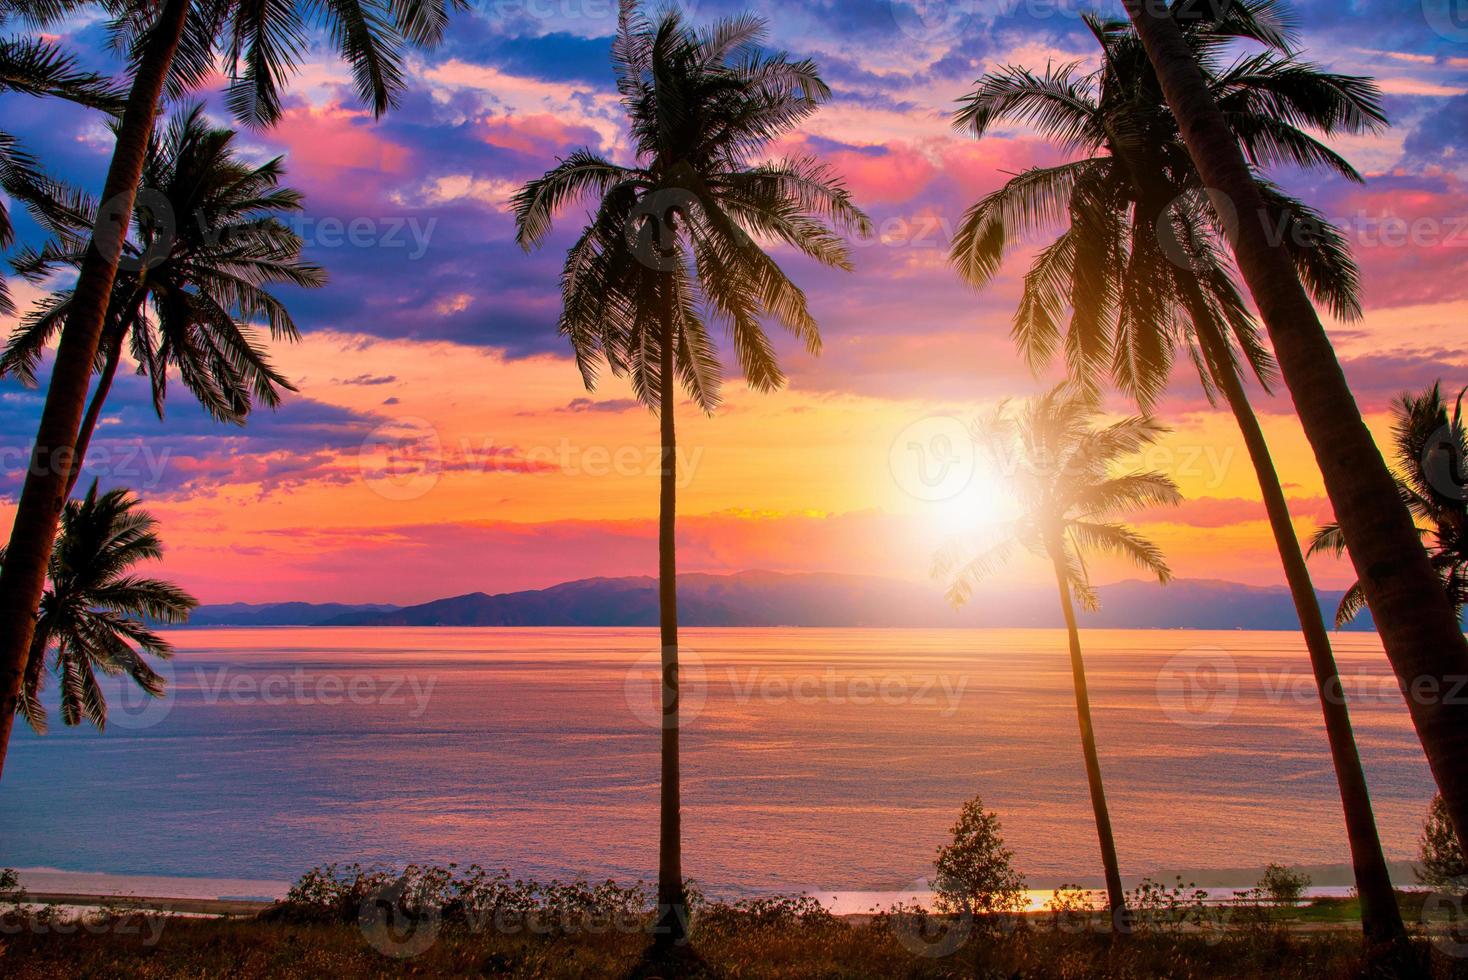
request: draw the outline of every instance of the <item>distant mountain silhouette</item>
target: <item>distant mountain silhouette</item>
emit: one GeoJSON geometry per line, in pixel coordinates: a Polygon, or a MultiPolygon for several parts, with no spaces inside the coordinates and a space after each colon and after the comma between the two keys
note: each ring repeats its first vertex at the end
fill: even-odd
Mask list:
{"type": "MultiPolygon", "coordinates": [[[[1014,588],[996,584],[959,610],[950,607],[935,584],[859,575],[749,571],[730,575],[686,574],[679,578],[680,623],[692,627],[746,626],[839,627],[1059,627],[1062,621],[1053,591],[1038,587],[1014,588]]],[[[192,625],[641,627],[657,625],[657,584],[652,576],[580,579],[544,589],[497,594],[473,593],[410,606],[339,609],[331,615],[317,614],[327,607],[287,604],[271,607],[202,607],[192,625]],[[285,606],[305,608],[293,623],[285,606]]],[[[1287,590],[1211,580],[1178,580],[1166,586],[1132,580],[1098,588],[1102,610],[1083,616],[1083,625],[1094,627],[1294,630],[1297,624],[1287,590]]],[[[1321,604],[1329,620],[1341,593],[1321,592],[1321,604]]],[[[1369,617],[1363,616],[1353,629],[1371,629],[1369,617]]]]}
{"type": "Polygon", "coordinates": [[[296,601],[264,604],[232,603],[228,604],[200,605],[191,616],[188,625],[197,627],[218,626],[306,626],[319,625],[338,616],[361,613],[366,614],[393,611],[400,607],[384,604],[358,604],[326,603],[318,604],[296,601]]]}

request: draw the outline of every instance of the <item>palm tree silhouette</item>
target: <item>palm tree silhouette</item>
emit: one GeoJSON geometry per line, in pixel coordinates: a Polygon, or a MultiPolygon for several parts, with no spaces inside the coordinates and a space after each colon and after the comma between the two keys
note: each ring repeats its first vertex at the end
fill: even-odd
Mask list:
{"type": "MultiPolygon", "coordinates": [[[[393,105],[403,85],[406,44],[434,44],[442,35],[450,9],[461,8],[465,0],[403,0],[382,6],[343,0],[254,4],[222,0],[162,0],[158,3],[110,6],[116,40],[129,57],[132,77],[101,197],[102,207],[80,267],[71,308],[59,337],[52,372],[8,545],[9,560],[0,572],[0,776],[29,653],[36,607],[44,587],[48,556],[72,479],[76,441],[149,146],[162,99],[205,87],[222,64],[230,79],[225,100],[234,113],[252,126],[273,123],[281,113],[280,93],[319,28],[352,68],[354,88],[378,115],[393,105]]],[[[68,16],[82,5],[71,0],[16,0],[5,12],[39,28],[68,16]]]]}
{"type": "MultiPolygon", "coordinates": [[[[75,58],[42,38],[0,38],[0,92],[59,98],[110,113],[121,112],[122,99],[110,80],[103,76],[79,68],[75,58]]],[[[13,199],[25,205],[42,224],[47,223],[55,185],[45,175],[35,157],[25,149],[14,135],[0,128],[0,188],[13,199]]],[[[6,201],[0,201],[0,249],[8,249],[14,244],[14,230],[6,201]]],[[[0,315],[12,315],[15,310],[5,279],[0,276],[0,315]]]]}
{"type": "MultiPolygon", "coordinates": [[[[279,185],[285,169],[279,156],[255,167],[237,158],[233,131],[210,126],[198,104],[177,115],[155,140],[145,163],[143,180],[151,195],[150,212],[124,247],[129,259],[116,278],[99,356],[101,370],[77,438],[71,492],[126,347],[152,385],[154,406],[161,419],[170,366],[212,417],[242,425],[256,402],[278,407],[282,391],[297,389],[273,368],[252,323],[264,320],[273,339],[294,341],[300,336],[288,309],[266,288],[279,283],[310,289],[326,283],[324,270],[301,260],[302,239],[279,217],[302,209],[302,194],[279,185]]],[[[61,267],[80,267],[85,258],[88,231],[96,219],[96,202],[76,193],[54,225],[60,239],[22,253],[14,264],[28,279],[43,282],[61,267]]],[[[0,377],[11,374],[33,387],[42,352],[69,315],[74,294],[65,290],[33,309],[14,331],[0,359],[0,377]]]]}
{"type": "MultiPolygon", "coordinates": [[[[1004,119],[1029,122],[1076,157],[1063,165],[1024,171],[970,208],[956,238],[952,257],[971,284],[986,284],[1012,240],[1042,225],[1069,222],[1059,237],[1039,254],[1026,276],[1013,332],[1017,346],[1036,368],[1061,355],[1074,382],[1091,390],[1105,377],[1149,411],[1169,381],[1176,348],[1187,348],[1211,403],[1222,393],[1243,435],[1312,663],[1345,816],[1366,934],[1378,942],[1405,938],[1329,636],[1271,454],[1240,377],[1240,357],[1268,391],[1276,369],[1223,255],[1222,220],[1213,211],[1137,38],[1127,23],[1084,16],[1102,51],[1101,67],[1085,75],[1077,62],[1034,73],[1010,66],[984,76],[957,115],[957,126],[980,137],[1004,119]]],[[[1368,79],[1330,73],[1292,57],[1290,28],[1276,3],[1231,4],[1216,17],[1187,20],[1183,29],[1228,120],[1252,161],[1328,169],[1357,183],[1363,179],[1347,162],[1308,132],[1360,132],[1384,125],[1377,86],[1368,79]],[[1231,43],[1252,40],[1263,44],[1264,52],[1225,62],[1231,43]]],[[[1316,296],[1342,317],[1359,317],[1358,275],[1343,236],[1306,205],[1261,181],[1270,215],[1297,268],[1316,296]]]]}
{"type": "Polygon", "coordinates": [[[662,656],[662,717],[658,944],[665,946],[685,939],[686,914],[681,857],[675,525],[676,509],[675,373],[693,404],[710,415],[719,403],[722,368],[707,319],[723,324],[747,382],[756,391],[773,390],[785,381],[762,324],[772,318],[818,353],[821,337],[804,295],[756,239],[783,242],[825,266],[851,268],[842,232],[870,233],[869,222],[831,171],[811,158],[755,163],[768,144],[812,114],[830,95],[814,63],[764,49],[766,22],[751,16],[733,17],[696,31],[673,9],[650,21],[634,0],[622,0],[612,55],[636,159],[629,165],[617,164],[583,148],[522,188],[513,200],[519,242],[528,250],[543,242],[557,210],[581,198],[594,200],[594,216],[566,255],[559,331],[568,338],[588,390],[595,386],[602,362],[615,374],[627,376],[638,399],[660,415],[659,601],[662,656]]]}
{"type": "MultiPolygon", "coordinates": [[[[1465,435],[1462,408],[1464,392],[1460,392],[1450,415],[1441,391],[1441,382],[1418,394],[1402,394],[1393,405],[1395,458],[1399,493],[1418,524],[1431,561],[1438,572],[1451,605],[1460,617],[1468,601],[1468,483],[1464,467],[1468,460],[1468,439],[1465,435]]],[[[1330,522],[1319,528],[1311,540],[1310,554],[1327,553],[1340,557],[1347,548],[1338,522],[1330,522]]],[[[1335,620],[1337,628],[1350,623],[1367,604],[1359,580],[1349,587],[1338,605],[1335,620]]]]}
{"type": "MultiPolygon", "coordinates": [[[[1388,469],[1365,424],[1297,268],[1270,231],[1268,202],[1179,22],[1202,14],[1198,5],[1182,4],[1165,8],[1138,0],[1123,0],[1165,98],[1176,119],[1189,155],[1212,199],[1226,201],[1239,218],[1226,228],[1228,242],[1267,328],[1281,372],[1317,462],[1388,657],[1404,691],[1429,682],[1442,691],[1468,673],[1468,643],[1388,469]]],[[[1468,705],[1462,699],[1412,697],[1408,707],[1428,761],[1461,836],[1468,829],[1468,705]]]]}
{"type": "Polygon", "coordinates": [[[157,560],[163,555],[155,518],[139,508],[139,501],[125,487],[99,494],[95,480],[83,499],[69,501],[63,512],[58,539],[49,560],[49,583],[40,602],[20,707],[21,714],[37,733],[47,730],[46,712],[40,699],[48,650],[53,653],[53,668],[59,679],[62,721],[69,726],[89,719],[99,730],[106,726],[107,704],[95,672],[129,676],[148,696],[159,697],[164,693],[164,679],[148,664],[144,656],[171,657],[173,646],[147,627],[147,620],[182,624],[198,601],[172,583],[131,573],[139,562],[157,560]]]}
{"type": "Polygon", "coordinates": [[[1114,928],[1124,933],[1130,926],[1100,768],[1075,609],[1095,610],[1099,605],[1087,574],[1086,553],[1110,553],[1127,559],[1165,583],[1171,576],[1159,548],[1129,526],[1107,518],[1120,511],[1181,501],[1176,483],[1158,471],[1134,471],[1112,476],[1116,467],[1167,431],[1146,417],[1135,417],[1098,428],[1096,408],[1090,398],[1058,388],[1017,408],[1005,402],[976,426],[975,440],[997,481],[1003,485],[1018,507],[1019,515],[996,524],[982,549],[953,544],[936,557],[934,575],[948,580],[947,597],[956,605],[966,602],[982,581],[996,572],[1021,548],[1049,561],[1053,568],[1067,631],[1083,754],[1114,928]]]}

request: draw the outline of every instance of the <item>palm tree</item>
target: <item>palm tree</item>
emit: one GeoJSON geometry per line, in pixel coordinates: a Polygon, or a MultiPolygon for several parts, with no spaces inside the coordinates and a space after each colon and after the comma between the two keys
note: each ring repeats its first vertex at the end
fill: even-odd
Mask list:
{"type": "Polygon", "coordinates": [[[784,381],[762,323],[773,318],[817,353],[821,337],[802,292],[755,239],[783,242],[825,266],[851,268],[842,232],[869,233],[869,223],[832,172],[812,159],[756,163],[769,144],[813,113],[830,95],[814,63],[763,49],[765,23],[749,15],[728,19],[698,32],[672,10],[650,22],[633,0],[623,0],[612,54],[636,158],[624,166],[582,149],[523,187],[514,200],[519,242],[529,250],[545,240],[555,211],[581,198],[593,198],[595,214],[567,254],[562,279],[563,306],[558,329],[568,338],[588,390],[595,385],[602,361],[614,374],[627,376],[637,397],[660,416],[662,457],[659,534],[659,593],[663,703],[658,942],[663,946],[683,940],[686,916],[681,859],[675,527],[676,503],[675,373],[697,408],[711,414],[718,404],[722,369],[707,320],[723,323],[748,384],[757,391],[773,390],[784,381]]]}
{"type": "Polygon", "coordinates": [[[1128,559],[1166,584],[1170,571],[1159,549],[1131,527],[1108,518],[1119,511],[1160,504],[1175,504],[1182,500],[1175,482],[1158,471],[1136,471],[1112,475],[1118,465],[1168,431],[1144,416],[1096,427],[1097,411],[1089,396],[1070,394],[1059,388],[1031,400],[1017,411],[1006,402],[976,427],[976,442],[987,457],[991,469],[1017,505],[1019,515],[994,527],[992,539],[976,555],[958,544],[943,551],[935,561],[935,575],[948,579],[947,596],[956,606],[967,601],[974,590],[1021,548],[1049,561],[1053,567],[1068,638],[1082,748],[1114,927],[1122,933],[1130,928],[1097,751],[1075,609],[1095,610],[1099,603],[1088,578],[1087,553],[1108,553],[1128,559]]]}
{"type": "MultiPolygon", "coordinates": [[[[4,38],[0,40],[0,94],[15,93],[62,99],[111,113],[120,112],[122,101],[109,80],[102,76],[79,69],[74,58],[51,43],[40,39],[4,38]]],[[[0,128],[0,187],[12,198],[23,203],[44,222],[49,216],[51,200],[51,183],[42,172],[39,164],[14,135],[0,128]]],[[[8,249],[14,244],[14,230],[5,201],[0,200],[0,249],[8,249]]],[[[5,280],[0,277],[0,315],[12,315],[15,311],[5,280]]]]}
{"type": "MultiPolygon", "coordinates": [[[[282,391],[296,388],[273,368],[251,322],[264,319],[273,339],[296,340],[300,334],[287,308],[265,288],[277,283],[309,288],[325,284],[321,268],[301,261],[302,239],[278,217],[302,209],[301,193],[278,185],[284,172],[281,157],[255,167],[237,159],[233,131],[210,126],[198,104],[178,114],[151,145],[142,180],[153,194],[152,207],[166,206],[170,221],[151,214],[135,227],[135,238],[124,245],[129,259],[116,278],[99,356],[102,369],[77,438],[73,488],[126,346],[152,384],[154,407],[161,419],[170,365],[211,416],[242,425],[256,401],[278,407],[282,391]]],[[[72,293],[66,290],[38,306],[18,325],[0,359],[0,377],[10,374],[33,386],[42,352],[70,313],[72,293]]],[[[15,266],[32,281],[42,281],[60,267],[81,267],[96,212],[96,203],[77,195],[56,225],[61,239],[21,255],[15,266]]]]}
{"type": "MultiPolygon", "coordinates": [[[[1410,515],[1397,495],[1396,484],[1363,421],[1317,313],[1289,254],[1269,234],[1267,201],[1175,17],[1197,16],[1198,5],[1182,4],[1167,9],[1138,0],[1124,2],[1210,199],[1227,202],[1240,219],[1228,224],[1227,237],[1240,270],[1269,333],[1283,378],[1323,476],[1327,491],[1389,659],[1404,691],[1418,690],[1425,683],[1440,691],[1450,689],[1454,678],[1468,677],[1468,642],[1422,545],[1410,515]]],[[[1407,704],[1431,768],[1461,836],[1468,829],[1468,706],[1461,699],[1411,697],[1407,704]]]]}
{"type": "MultiPolygon", "coordinates": [[[[978,287],[989,281],[1013,239],[1040,226],[1069,220],[1060,237],[1040,253],[1026,276],[1012,335],[1024,355],[1037,368],[1062,352],[1073,382],[1092,389],[1103,376],[1149,411],[1170,379],[1175,349],[1187,347],[1210,402],[1221,392],[1243,434],[1312,663],[1337,777],[1363,911],[1363,932],[1374,942],[1405,938],[1327,630],[1270,452],[1241,380],[1239,357],[1268,390],[1275,368],[1221,253],[1223,245],[1195,170],[1135,34],[1122,22],[1085,17],[1102,50],[1101,67],[1084,75],[1078,63],[1047,68],[1041,75],[1010,66],[985,76],[957,113],[957,126],[980,137],[1002,119],[1026,120],[1073,153],[1070,163],[1024,171],[967,211],[952,256],[965,278],[978,287]]],[[[1384,125],[1377,87],[1367,79],[1324,72],[1291,56],[1289,28],[1274,0],[1229,5],[1217,19],[1188,20],[1183,29],[1228,120],[1253,160],[1326,168],[1359,183],[1360,174],[1306,130],[1355,132],[1384,125]],[[1224,55],[1240,39],[1263,43],[1262,53],[1225,63],[1224,55]]],[[[1357,273],[1342,235],[1310,209],[1272,186],[1263,185],[1268,206],[1298,268],[1319,299],[1343,317],[1359,316],[1357,273]]]]}
{"type": "MultiPolygon", "coordinates": [[[[266,125],[280,117],[280,90],[299,63],[316,26],[324,26],[332,44],[352,66],[355,89],[378,115],[393,105],[403,84],[404,44],[430,44],[441,38],[450,9],[460,7],[463,0],[394,0],[392,4],[365,6],[356,0],[285,0],[267,5],[216,0],[169,0],[132,6],[111,0],[103,7],[115,14],[114,33],[129,54],[132,76],[101,198],[101,218],[85,253],[65,325],[60,334],[52,372],[8,547],[9,560],[0,573],[0,776],[30,647],[35,609],[44,586],[47,558],[75,466],[75,443],[150,140],[161,99],[206,85],[222,59],[232,78],[226,96],[231,109],[248,123],[266,125]]],[[[72,0],[20,0],[13,10],[41,25],[82,5],[72,0]]]]}
{"type": "MultiPolygon", "coordinates": [[[[1438,381],[1418,395],[1404,394],[1393,404],[1395,459],[1399,493],[1418,525],[1450,603],[1459,617],[1468,603],[1468,498],[1465,494],[1464,466],[1468,459],[1468,444],[1461,411],[1465,390],[1459,393],[1450,416],[1438,381]]],[[[1347,548],[1339,524],[1331,521],[1317,530],[1312,540],[1309,554],[1328,553],[1340,557],[1347,548]]],[[[1354,620],[1367,603],[1359,580],[1349,587],[1337,607],[1335,622],[1338,628],[1354,620]]]]}
{"type": "Polygon", "coordinates": [[[69,501],[63,512],[58,539],[49,560],[49,586],[40,603],[19,711],[36,732],[46,732],[46,711],[40,699],[48,650],[60,683],[60,704],[63,722],[72,726],[89,719],[99,730],[106,726],[107,704],[95,672],[130,676],[142,691],[153,697],[162,696],[165,682],[147,662],[144,656],[171,657],[173,646],[146,626],[147,619],[169,623],[184,623],[198,600],[170,582],[135,575],[130,570],[140,562],[160,559],[162,554],[156,519],[138,507],[139,500],[124,488],[99,494],[95,480],[84,499],[69,501]]]}

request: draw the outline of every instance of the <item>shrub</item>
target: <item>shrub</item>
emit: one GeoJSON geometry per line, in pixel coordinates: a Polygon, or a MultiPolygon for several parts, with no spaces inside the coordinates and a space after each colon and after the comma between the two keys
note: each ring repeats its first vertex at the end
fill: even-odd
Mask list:
{"type": "Polygon", "coordinates": [[[1150,878],[1143,878],[1127,897],[1127,905],[1132,912],[1135,926],[1141,929],[1163,929],[1178,931],[1190,924],[1204,928],[1213,926],[1217,917],[1207,904],[1207,893],[1192,882],[1185,883],[1178,876],[1173,886],[1167,886],[1150,878]]]}
{"type": "Polygon", "coordinates": [[[1419,844],[1419,867],[1414,868],[1414,873],[1420,882],[1441,891],[1454,892],[1468,891],[1468,864],[1441,794],[1436,794],[1430,804],[1419,844]]]}
{"type": "Polygon", "coordinates": [[[1026,907],[1025,880],[1012,866],[1012,852],[1005,847],[997,814],[985,810],[980,797],[976,796],[963,805],[958,821],[952,828],[953,842],[938,849],[935,862],[936,876],[931,882],[939,911],[975,915],[1020,912],[1026,907]]]}
{"type": "Polygon", "coordinates": [[[782,895],[765,896],[728,903],[712,902],[702,904],[695,913],[695,928],[701,932],[707,930],[730,932],[740,932],[757,929],[771,929],[786,930],[836,927],[845,924],[809,894],[796,896],[782,895]]]}
{"type": "Polygon", "coordinates": [[[1310,875],[1276,863],[1269,863],[1256,885],[1257,889],[1263,893],[1270,901],[1282,905],[1293,905],[1299,902],[1305,889],[1311,884],[1310,875]]]}
{"type": "Polygon", "coordinates": [[[628,887],[609,881],[593,883],[582,880],[541,882],[511,877],[507,870],[492,874],[476,864],[459,873],[456,863],[444,867],[409,865],[403,870],[353,865],[315,867],[296,882],[283,900],[263,913],[263,918],[299,922],[355,923],[366,907],[387,901],[412,918],[432,914],[445,922],[466,924],[476,931],[490,929],[514,934],[532,924],[539,933],[592,932],[637,924],[652,917],[654,902],[651,890],[640,882],[628,887]]]}
{"type": "Polygon", "coordinates": [[[1095,892],[1081,889],[1077,884],[1061,884],[1054,891],[1045,908],[1050,914],[1051,925],[1057,930],[1066,931],[1080,928],[1090,921],[1093,912],[1101,905],[1095,892]]]}

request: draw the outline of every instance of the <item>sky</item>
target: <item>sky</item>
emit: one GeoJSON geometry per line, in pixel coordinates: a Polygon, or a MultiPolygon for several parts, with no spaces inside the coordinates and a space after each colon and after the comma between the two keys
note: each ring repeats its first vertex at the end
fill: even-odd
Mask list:
{"type": "MultiPolygon", "coordinates": [[[[291,600],[406,603],[468,592],[536,588],[575,578],[656,572],[657,420],[614,378],[587,392],[556,328],[559,265],[586,208],[567,208],[543,249],[527,255],[515,244],[507,200],[517,186],[581,146],[629,162],[608,52],[616,14],[612,0],[483,0],[455,19],[442,46],[412,55],[402,103],[378,121],[353,100],[348,70],[321,44],[308,51],[277,126],[239,136],[249,159],[285,156],[286,181],[307,199],[296,226],[331,281],[320,291],[280,291],[304,333],[299,343],[274,345],[274,361],[300,388],[278,411],[258,410],[244,428],[213,423],[174,384],[163,421],[152,413],[145,381],[126,371],[114,388],[88,464],[88,478],[133,487],[163,524],[164,572],[207,602],[291,600]]],[[[777,338],[789,386],[776,393],[752,393],[733,375],[713,418],[680,403],[679,558],[681,571],[836,571],[927,579],[934,550],[994,514],[992,486],[963,446],[962,427],[1005,397],[1023,397],[1049,387],[1015,355],[1008,332],[1029,250],[1018,248],[983,292],[962,284],[945,259],[951,231],[965,208],[1027,166],[1059,162],[1060,150],[1018,125],[976,140],[951,129],[953,106],[987,70],[1093,59],[1093,43],[1077,18],[1083,8],[1121,15],[1120,2],[1081,5],[1068,0],[806,0],[777,3],[697,0],[680,4],[697,22],[748,9],[771,18],[770,45],[819,62],[834,98],[772,153],[816,155],[836,170],[877,227],[875,239],[853,244],[854,271],[822,271],[784,248],[773,251],[807,293],[826,342],[819,357],[777,338]]],[[[1468,25],[1451,0],[1295,3],[1304,57],[1337,71],[1376,76],[1393,126],[1381,133],[1330,141],[1367,176],[1364,185],[1295,170],[1270,174],[1345,229],[1363,273],[1365,317],[1326,325],[1369,425],[1384,440],[1391,398],[1440,378],[1454,391],[1468,381],[1463,325],[1467,302],[1468,25]]],[[[1252,470],[1228,414],[1212,408],[1182,368],[1156,414],[1172,431],[1138,463],[1170,473],[1188,498],[1181,506],[1132,516],[1162,546],[1177,576],[1282,584],[1252,470]]],[[[11,95],[0,101],[5,125],[55,173],[96,192],[112,145],[96,115],[11,95]]],[[[1271,396],[1252,391],[1302,537],[1331,515],[1319,475],[1285,393],[1271,396]]],[[[9,378],[0,381],[0,522],[8,527],[42,396],[9,378]]],[[[83,17],[51,33],[90,64],[112,71],[103,23],[83,17]]],[[[1339,588],[1353,577],[1344,561],[1314,561],[1318,586],[1339,588]]],[[[215,89],[197,93],[218,124],[229,120],[215,89]]],[[[1021,560],[1010,579],[1043,581],[1044,569],[1021,560]]],[[[1137,577],[1128,567],[1101,564],[1098,582],[1137,577]]],[[[23,304],[46,291],[11,280],[23,304]]],[[[19,218],[21,241],[39,241],[36,229],[19,218]]]]}

